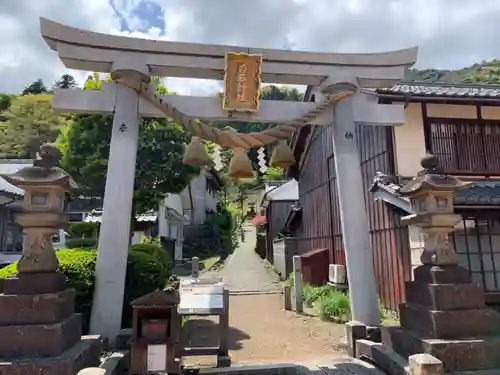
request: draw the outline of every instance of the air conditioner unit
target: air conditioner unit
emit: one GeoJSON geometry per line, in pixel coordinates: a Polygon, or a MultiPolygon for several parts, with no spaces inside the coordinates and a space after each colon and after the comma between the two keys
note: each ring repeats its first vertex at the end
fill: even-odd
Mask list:
{"type": "Polygon", "coordinates": [[[333,284],[340,285],[346,284],[346,270],[344,265],[330,264],[329,267],[329,282],[333,284]]]}

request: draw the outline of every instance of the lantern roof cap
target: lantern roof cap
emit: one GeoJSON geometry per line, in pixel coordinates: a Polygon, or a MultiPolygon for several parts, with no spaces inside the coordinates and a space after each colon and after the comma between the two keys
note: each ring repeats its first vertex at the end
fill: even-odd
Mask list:
{"type": "Polygon", "coordinates": [[[24,189],[31,186],[58,185],[70,191],[79,189],[78,185],[68,173],[58,166],[61,154],[58,148],[54,144],[48,143],[40,146],[40,151],[37,155],[37,159],[34,161],[33,166],[28,166],[21,169],[12,174],[4,174],[0,175],[9,183],[17,187],[24,189]]]}
{"type": "Polygon", "coordinates": [[[421,166],[424,168],[413,179],[400,189],[399,193],[403,196],[410,196],[423,191],[452,191],[467,187],[473,183],[471,182],[465,182],[454,176],[446,175],[440,172],[438,168],[438,160],[436,156],[427,153],[421,160],[421,166]]]}

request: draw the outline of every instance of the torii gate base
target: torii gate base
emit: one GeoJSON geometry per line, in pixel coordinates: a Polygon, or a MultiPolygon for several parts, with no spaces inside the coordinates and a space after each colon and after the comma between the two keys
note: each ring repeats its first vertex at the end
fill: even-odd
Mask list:
{"type": "MultiPolygon", "coordinates": [[[[402,78],[406,68],[414,64],[417,54],[417,48],[377,54],[334,54],[255,49],[234,47],[141,40],[83,31],[41,19],[42,34],[50,47],[57,52],[67,68],[111,73],[122,78],[138,81],[134,87],[140,87],[151,75],[214,79],[221,80],[224,76],[225,56],[232,51],[263,55],[262,81],[277,84],[308,85],[318,90],[318,97],[323,93],[334,93],[352,90],[353,95],[337,103],[335,108],[311,117],[310,125],[326,125],[335,122],[334,146],[343,235],[353,319],[368,325],[378,325],[380,321],[367,219],[362,190],[362,179],[355,132],[355,125],[393,126],[404,123],[404,105],[380,105],[376,96],[364,89],[390,86],[402,78]]],[[[57,92],[53,102],[54,109],[77,112],[114,113],[102,222],[96,271],[96,284],[90,331],[107,336],[112,342],[120,329],[127,256],[128,239],[140,116],[165,117],[162,113],[144,100],[133,90],[119,84],[109,84],[102,91],[62,90],[57,92]]],[[[263,101],[259,113],[222,112],[219,98],[178,97],[167,95],[161,101],[192,118],[216,120],[234,120],[258,122],[283,123],[305,113],[318,104],[263,101]]]]}

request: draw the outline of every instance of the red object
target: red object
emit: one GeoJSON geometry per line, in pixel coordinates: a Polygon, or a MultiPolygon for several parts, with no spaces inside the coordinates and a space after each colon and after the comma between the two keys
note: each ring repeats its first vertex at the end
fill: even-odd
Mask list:
{"type": "Polygon", "coordinates": [[[267,221],[266,217],[264,216],[255,216],[251,221],[252,224],[255,225],[261,225],[266,223],[267,221]]]}
{"type": "Polygon", "coordinates": [[[321,249],[317,249],[311,250],[301,255],[300,254],[303,282],[311,285],[325,285],[328,281],[329,255],[329,250],[325,248],[321,249]]]}

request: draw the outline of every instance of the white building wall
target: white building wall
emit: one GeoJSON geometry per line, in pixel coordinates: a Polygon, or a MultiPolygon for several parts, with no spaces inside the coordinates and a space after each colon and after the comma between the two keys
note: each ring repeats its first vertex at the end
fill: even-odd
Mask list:
{"type": "Polygon", "coordinates": [[[204,224],[206,217],[206,196],[207,188],[206,177],[204,173],[203,173],[191,181],[191,192],[193,204],[193,224],[204,224]]]}
{"type": "Polygon", "coordinates": [[[174,258],[177,261],[182,260],[183,234],[183,226],[184,224],[182,200],[180,194],[168,194],[162,204],[159,205],[158,214],[158,232],[159,236],[171,239],[175,239],[174,258]]]}

